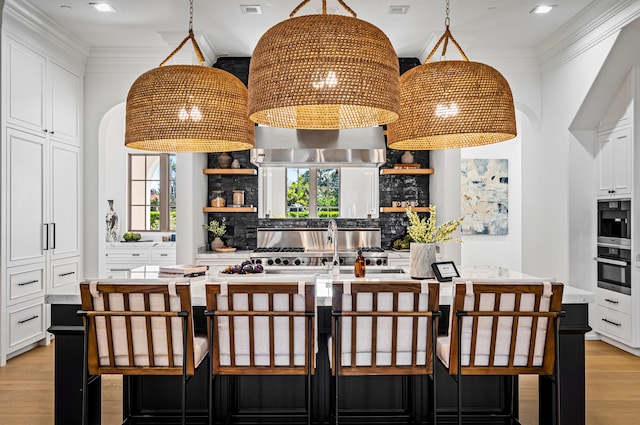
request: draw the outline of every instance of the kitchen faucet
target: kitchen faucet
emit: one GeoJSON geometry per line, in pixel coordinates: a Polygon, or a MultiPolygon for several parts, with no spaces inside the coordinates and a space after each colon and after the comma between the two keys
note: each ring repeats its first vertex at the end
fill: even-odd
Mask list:
{"type": "Polygon", "coordinates": [[[332,269],[333,275],[339,275],[339,270],[340,264],[338,250],[338,227],[336,222],[334,219],[330,219],[327,231],[327,244],[333,244],[333,252],[332,269]]]}

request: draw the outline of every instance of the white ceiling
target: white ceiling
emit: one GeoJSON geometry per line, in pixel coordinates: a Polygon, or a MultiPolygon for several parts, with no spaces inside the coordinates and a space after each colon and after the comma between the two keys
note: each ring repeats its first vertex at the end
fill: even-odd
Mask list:
{"type": "MultiPolygon", "coordinates": [[[[616,4],[618,0],[451,0],[451,29],[454,36],[465,48],[501,49],[538,48],[542,42],[577,16],[592,18],[598,13],[616,4]],[[535,6],[546,2],[557,6],[548,15],[536,15],[529,13],[535,6]]],[[[176,33],[186,36],[188,28],[189,0],[26,0],[42,10],[92,48],[146,47],[168,47],[161,33],[176,33]],[[99,13],[88,3],[109,1],[116,8],[116,13],[99,13]]],[[[218,55],[249,56],[261,35],[274,24],[286,19],[301,0],[194,0],[194,32],[203,34],[218,55]],[[262,15],[242,14],[241,5],[261,5],[262,15]]],[[[444,31],[445,0],[345,0],[347,4],[358,14],[358,18],[371,22],[387,34],[400,57],[422,57],[444,31]],[[410,5],[407,15],[389,15],[388,10],[391,5],[410,5]]],[[[321,0],[311,0],[297,15],[321,13],[321,0]]],[[[346,14],[336,0],[327,0],[328,12],[346,14]]]]}

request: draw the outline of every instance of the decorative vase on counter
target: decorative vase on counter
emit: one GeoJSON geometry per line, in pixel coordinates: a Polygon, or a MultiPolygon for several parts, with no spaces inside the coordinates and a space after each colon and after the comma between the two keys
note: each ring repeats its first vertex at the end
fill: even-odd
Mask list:
{"type": "Polygon", "coordinates": [[[434,274],[430,264],[436,262],[436,243],[420,243],[410,242],[410,277],[420,279],[429,278],[433,278],[434,274]]]}
{"type": "Polygon", "coordinates": [[[105,222],[106,220],[106,242],[117,242],[119,239],[119,217],[113,206],[114,202],[113,200],[108,200],[109,209],[106,215],[105,222]]]}
{"type": "Polygon", "coordinates": [[[409,151],[404,151],[403,155],[401,156],[400,161],[403,164],[413,164],[414,160],[414,158],[413,154],[409,151]]]}
{"type": "Polygon", "coordinates": [[[212,241],[210,245],[212,250],[214,250],[218,248],[221,248],[226,245],[224,243],[220,237],[215,237],[212,241]]]}
{"type": "Polygon", "coordinates": [[[217,161],[220,168],[230,168],[233,159],[229,154],[229,153],[224,152],[217,156],[217,161]]]}

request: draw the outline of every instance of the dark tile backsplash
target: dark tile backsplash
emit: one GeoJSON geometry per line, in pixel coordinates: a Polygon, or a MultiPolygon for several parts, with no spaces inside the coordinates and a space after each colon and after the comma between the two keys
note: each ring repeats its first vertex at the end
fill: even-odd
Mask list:
{"type": "MultiPolygon", "coordinates": [[[[327,219],[259,219],[257,213],[208,213],[208,220],[214,219],[219,220],[224,216],[228,227],[227,234],[223,238],[227,244],[242,249],[255,249],[257,241],[256,229],[260,227],[285,228],[301,227],[306,228],[325,228],[328,223],[327,219]]],[[[417,200],[421,206],[429,204],[428,176],[424,175],[380,175],[379,196],[381,206],[390,206],[393,200],[417,200]]],[[[337,219],[339,228],[355,228],[360,227],[381,228],[381,242],[383,248],[389,248],[394,240],[404,236],[407,223],[405,213],[380,213],[378,219],[337,219]]],[[[256,176],[243,176],[209,175],[209,191],[224,189],[228,206],[232,203],[232,190],[237,189],[245,190],[245,204],[258,206],[258,181],[256,176]]],[[[429,151],[414,151],[414,162],[421,164],[422,168],[429,168],[429,151]]],[[[387,149],[387,163],[381,168],[391,168],[397,163],[403,152],[387,149]]],[[[249,161],[249,151],[230,153],[234,159],[239,159],[242,168],[253,167],[249,161]]],[[[217,168],[217,154],[211,153],[208,157],[208,167],[217,168]]]]}
{"type": "MultiPolygon", "coordinates": [[[[257,242],[257,228],[263,227],[280,228],[302,227],[307,228],[325,228],[329,222],[325,219],[259,219],[257,213],[208,213],[208,220],[215,219],[219,220],[224,216],[228,226],[227,233],[223,238],[226,244],[243,249],[255,249],[257,242]]],[[[381,206],[391,206],[393,200],[418,200],[420,205],[428,205],[429,201],[428,181],[429,175],[381,175],[380,179],[379,196],[381,206]]],[[[404,213],[380,213],[378,219],[337,219],[339,228],[355,228],[360,227],[381,228],[381,247],[388,249],[394,240],[403,236],[408,222],[404,213]]],[[[245,204],[258,206],[258,181],[256,176],[243,176],[209,175],[208,191],[224,189],[228,206],[232,203],[232,190],[237,189],[245,190],[245,204]]],[[[249,58],[227,58],[220,58],[214,66],[228,71],[238,76],[246,84],[248,73],[249,58]]],[[[392,168],[394,164],[399,163],[403,151],[387,149],[387,162],[380,168],[392,168]]],[[[429,168],[429,151],[412,151],[415,163],[420,163],[422,168],[429,168]]],[[[249,151],[231,152],[233,158],[239,160],[242,168],[250,168],[254,167],[249,160],[249,151]]],[[[420,64],[416,58],[399,58],[401,73],[420,64]]],[[[217,168],[217,153],[209,153],[208,158],[208,167],[217,168]]],[[[213,239],[209,233],[209,242],[213,239]]]]}

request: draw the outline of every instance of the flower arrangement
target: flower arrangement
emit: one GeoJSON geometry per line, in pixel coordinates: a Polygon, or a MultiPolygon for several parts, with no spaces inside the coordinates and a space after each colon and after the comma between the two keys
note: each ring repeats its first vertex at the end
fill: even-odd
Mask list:
{"type": "Polygon", "coordinates": [[[407,229],[408,234],[413,242],[422,243],[436,243],[454,240],[458,242],[462,242],[460,238],[453,239],[451,235],[460,225],[464,218],[463,216],[458,219],[446,222],[439,226],[436,225],[436,205],[429,205],[430,213],[428,218],[420,219],[417,213],[412,211],[409,204],[406,209],[406,213],[410,223],[407,229]]]}
{"type": "Polygon", "coordinates": [[[211,220],[208,225],[202,225],[202,228],[212,233],[214,237],[221,237],[226,233],[226,229],[225,218],[223,217],[219,223],[217,220],[211,220]]]}

